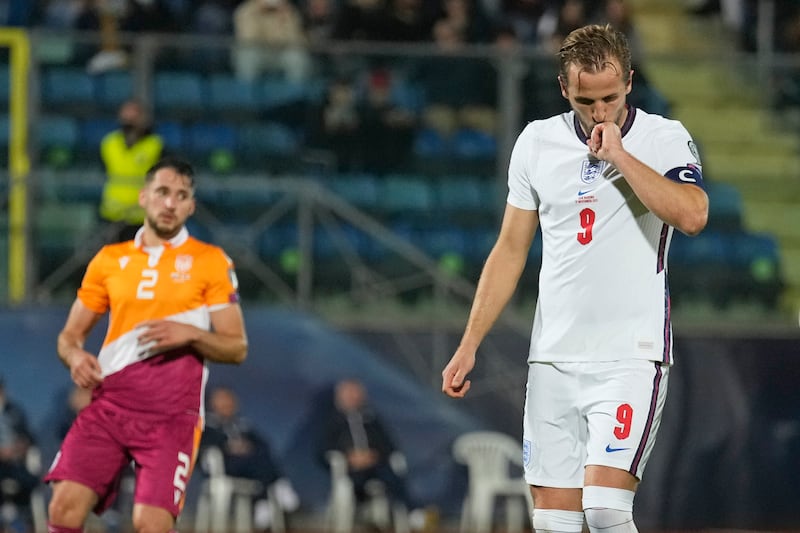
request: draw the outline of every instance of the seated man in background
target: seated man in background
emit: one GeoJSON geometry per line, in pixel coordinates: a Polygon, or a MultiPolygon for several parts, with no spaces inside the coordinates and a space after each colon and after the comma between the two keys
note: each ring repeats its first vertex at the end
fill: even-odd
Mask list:
{"type": "Polygon", "coordinates": [[[344,379],[336,384],[334,394],[335,409],[327,425],[320,451],[323,455],[330,450],[337,450],[343,453],[347,460],[349,474],[353,482],[356,496],[360,502],[367,498],[366,486],[369,481],[377,480],[383,483],[390,499],[403,502],[408,506],[409,502],[405,481],[392,467],[390,458],[397,449],[384,425],[377,414],[369,404],[367,391],[362,383],[355,379],[344,379]]]}
{"type": "Polygon", "coordinates": [[[212,391],[209,398],[209,410],[201,443],[201,449],[213,446],[219,448],[223,454],[225,471],[227,476],[249,479],[260,482],[263,488],[262,493],[255,495],[254,524],[256,529],[263,530],[269,527],[271,521],[270,508],[266,501],[268,488],[273,487],[278,504],[285,513],[295,512],[299,506],[299,499],[290,481],[285,477],[273,456],[268,442],[258,432],[246,418],[240,414],[238,397],[232,389],[220,386],[212,391]]]}

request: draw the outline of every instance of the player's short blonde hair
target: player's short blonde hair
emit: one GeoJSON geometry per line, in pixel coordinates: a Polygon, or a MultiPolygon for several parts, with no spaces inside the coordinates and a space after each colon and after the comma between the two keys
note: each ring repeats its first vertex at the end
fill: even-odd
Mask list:
{"type": "Polygon", "coordinates": [[[568,78],[568,68],[573,64],[577,66],[583,71],[595,73],[600,71],[609,66],[616,68],[612,60],[617,59],[622,71],[621,75],[624,83],[629,82],[631,69],[631,54],[627,39],[623,33],[606,24],[607,25],[588,25],[572,31],[564,40],[560,49],[557,54],[560,63],[559,72],[562,82],[566,85],[568,78]]]}

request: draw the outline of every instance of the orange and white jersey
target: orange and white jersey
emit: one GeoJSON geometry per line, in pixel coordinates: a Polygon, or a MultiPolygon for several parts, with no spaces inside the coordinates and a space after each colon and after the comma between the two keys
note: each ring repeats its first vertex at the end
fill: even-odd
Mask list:
{"type": "Polygon", "coordinates": [[[136,326],[147,320],[165,319],[192,325],[205,330],[210,329],[210,311],[238,302],[237,284],[232,262],[220,248],[195,239],[184,228],[175,238],[161,246],[148,248],[141,245],[141,229],[135,240],[104,246],[88,265],[78,296],[85,306],[98,313],[110,312],[108,331],[98,357],[105,379],[94,395],[120,407],[145,413],[162,414],[196,412],[202,415],[202,399],[208,373],[203,358],[188,346],[161,353],[152,353],[137,341],[140,333],[136,326]]]}

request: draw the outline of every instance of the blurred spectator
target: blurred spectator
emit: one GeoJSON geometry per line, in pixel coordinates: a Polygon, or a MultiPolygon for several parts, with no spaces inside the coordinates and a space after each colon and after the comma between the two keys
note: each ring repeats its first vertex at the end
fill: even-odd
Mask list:
{"type": "MultiPolygon", "coordinates": [[[[189,22],[189,30],[193,35],[228,38],[233,35],[233,14],[235,7],[235,0],[203,0],[193,7],[187,15],[189,22]]],[[[193,46],[188,52],[191,62],[195,69],[207,72],[223,72],[229,70],[230,54],[227,46],[211,41],[208,46],[193,46]]]]}
{"type": "Polygon", "coordinates": [[[83,8],[75,20],[75,29],[87,31],[99,31],[101,40],[100,51],[91,56],[88,60],[87,68],[90,73],[98,73],[127,67],[128,61],[128,53],[121,41],[121,32],[159,32],[166,33],[178,31],[178,25],[171,12],[163,0],[84,0],[82,4],[83,8]]]}
{"type": "Polygon", "coordinates": [[[539,26],[541,18],[545,11],[545,0],[503,0],[502,15],[502,22],[511,26],[520,42],[527,44],[537,44],[539,40],[539,26]]]}
{"type": "Polygon", "coordinates": [[[380,40],[380,23],[386,0],[342,0],[333,33],[333,39],[350,40],[380,40]]]}
{"type": "Polygon", "coordinates": [[[313,113],[310,126],[311,136],[311,143],[320,148],[331,151],[335,155],[337,172],[347,172],[357,170],[360,166],[360,156],[361,152],[360,139],[361,118],[358,106],[356,89],[353,80],[344,76],[339,76],[329,84],[326,96],[320,107],[313,113]]]}
{"type": "Polygon", "coordinates": [[[253,81],[266,72],[280,73],[289,80],[299,82],[306,80],[310,74],[311,60],[307,47],[307,40],[303,27],[303,20],[299,9],[289,0],[246,0],[234,10],[234,32],[237,43],[233,51],[233,65],[235,73],[240,79],[253,81]]]}
{"type": "Polygon", "coordinates": [[[386,69],[378,69],[369,74],[364,101],[361,112],[361,121],[360,144],[363,151],[364,170],[379,174],[405,171],[411,158],[414,135],[417,124],[417,118],[414,112],[399,105],[392,101],[392,87],[395,82],[390,71],[386,69]]]}
{"type": "Polygon", "coordinates": [[[299,499],[289,479],[285,477],[273,456],[267,440],[259,434],[249,421],[240,414],[238,397],[232,389],[225,387],[217,387],[211,393],[209,399],[209,411],[201,442],[201,448],[213,446],[222,450],[226,475],[254,480],[261,483],[263,491],[255,496],[254,517],[254,528],[262,530],[269,526],[271,518],[270,509],[266,501],[268,487],[273,487],[278,503],[285,512],[290,513],[299,509],[299,499]]]}
{"type": "Polygon", "coordinates": [[[491,24],[482,7],[478,0],[441,0],[441,6],[442,8],[437,20],[445,20],[449,22],[451,26],[464,36],[466,42],[471,43],[481,43],[488,42],[491,37],[491,24]]]}
{"type": "Polygon", "coordinates": [[[333,37],[335,31],[339,13],[337,0],[301,0],[301,9],[304,29],[310,45],[321,47],[333,37]]]}
{"type": "Polygon", "coordinates": [[[426,4],[421,0],[389,0],[384,14],[379,23],[379,31],[376,40],[394,42],[424,42],[429,41],[434,13],[431,9],[432,2],[426,4]]]}
{"type": "Polygon", "coordinates": [[[355,379],[344,379],[336,384],[334,393],[335,411],[328,421],[324,438],[320,445],[319,453],[323,456],[327,451],[336,450],[343,452],[348,462],[349,471],[357,498],[363,502],[367,497],[366,486],[368,481],[377,480],[382,482],[390,498],[410,504],[404,479],[393,470],[390,463],[390,456],[397,450],[384,424],[369,402],[367,392],[363,384],[355,379]]]}
{"type": "Polygon", "coordinates": [[[77,20],[80,15],[85,8],[85,0],[38,0],[34,9],[33,18],[33,24],[39,25],[54,29],[62,29],[66,30],[75,28],[77,20]]]}
{"type": "Polygon", "coordinates": [[[457,129],[464,128],[474,129],[494,135],[496,123],[496,73],[493,67],[483,59],[460,56],[466,44],[463,35],[446,19],[441,19],[434,25],[433,34],[437,53],[420,61],[414,79],[423,86],[425,91],[425,107],[423,111],[423,121],[425,126],[437,130],[444,138],[452,135],[457,129]]]}
{"type": "Polygon", "coordinates": [[[630,4],[625,2],[625,0],[604,0],[597,12],[593,17],[595,23],[603,24],[608,23],[621,32],[626,36],[631,53],[631,57],[633,68],[638,71],[643,62],[643,57],[644,53],[642,41],[634,24],[634,18],[630,4]]]}
{"type": "Polygon", "coordinates": [[[539,43],[547,53],[557,53],[565,37],[574,30],[588,23],[589,12],[585,0],[564,0],[546,11],[543,15],[539,25],[538,34],[539,43]]]}
{"type": "Polygon", "coordinates": [[[2,377],[0,377],[0,507],[3,511],[0,521],[0,527],[10,531],[25,527],[25,521],[30,525],[30,517],[22,518],[23,513],[29,514],[29,505],[31,493],[41,482],[36,475],[28,470],[26,461],[28,452],[34,444],[34,437],[28,426],[27,417],[23,409],[9,398],[2,377]]]}
{"type": "Polygon", "coordinates": [[[132,239],[144,220],[144,213],[139,204],[139,192],[143,186],[146,172],[161,157],[163,150],[163,142],[160,136],[153,132],[150,115],[142,104],[134,100],[124,102],[118,113],[119,128],[107,134],[101,141],[100,152],[106,175],[99,212],[102,219],[120,225],[115,240],[122,241],[132,239]]]}

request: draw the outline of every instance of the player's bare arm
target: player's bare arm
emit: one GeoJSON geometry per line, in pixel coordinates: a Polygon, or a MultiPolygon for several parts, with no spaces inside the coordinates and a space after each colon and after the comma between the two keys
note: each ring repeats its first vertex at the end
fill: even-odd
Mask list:
{"type": "Polygon", "coordinates": [[[620,127],[612,122],[605,122],[596,125],[592,130],[588,145],[591,153],[599,158],[612,164],[621,172],[641,202],[654,214],[668,224],[688,235],[696,235],[705,227],[708,216],[708,196],[699,186],[677,183],[661,175],[634,157],[623,148],[620,127]]]}
{"type": "Polygon", "coordinates": [[[202,356],[210,361],[221,363],[240,364],[246,357],[248,346],[241,309],[237,303],[210,313],[212,329],[208,331],[191,325],[168,320],[151,320],[143,322],[138,326],[142,332],[139,337],[139,343],[148,346],[150,353],[157,353],[184,346],[190,346],[197,350],[202,356]]]}
{"type": "Polygon", "coordinates": [[[61,360],[70,371],[71,378],[76,385],[85,388],[93,388],[102,382],[102,369],[96,356],[88,352],[83,348],[86,338],[101,316],[85,306],[80,300],[76,299],[71,308],[65,325],[57,338],[57,352],[61,360]]]}
{"type": "Polygon", "coordinates": [[[473,368],[478,347],[500,315],[515,291],[519,279],[523,271],[538,223],[538,213],[507,205],[497,242],[488,257],[481,274],[468,321],[459,347],[442,373],[443,382],[442,391],[449,396],[459,398],[464,396],[472,384],[465,378],[473,368]]]}

